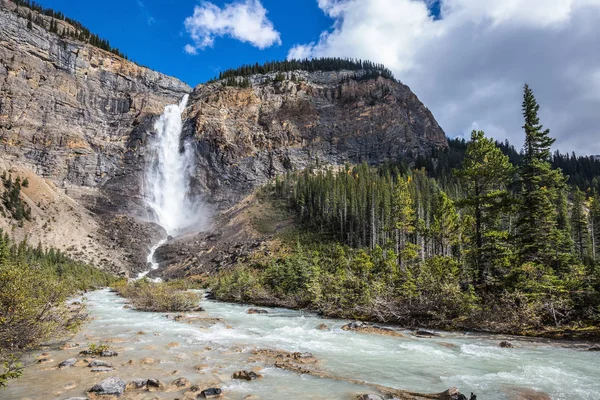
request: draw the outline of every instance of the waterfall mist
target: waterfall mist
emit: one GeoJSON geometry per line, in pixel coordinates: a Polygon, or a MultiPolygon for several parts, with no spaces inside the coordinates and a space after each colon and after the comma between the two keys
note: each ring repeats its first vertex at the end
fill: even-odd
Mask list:
{"type": "MultiPolygon", "coordinates": [[[[168,236],[176,237],[185,233],[204,230],[208,222],[207,214],[199,200],[193,197],[190,184],[195,164],[195,155],[191,144],[182,139],[182,129],[183,125],[182,116],[188,101],[188,95],[184,95],[179,104],[166,106],[163,113],[154,125],[155,134],[150,143],[150,160],[147,165],[145,177],[144,194],[146,202],[152,212],[151,218],[166,230],[168,236]]],[[[154,269],[158,266],[153,262],[154,251],[167,241],[166,237],[151,249],[147,260],[152,264],[154,269]]]]}

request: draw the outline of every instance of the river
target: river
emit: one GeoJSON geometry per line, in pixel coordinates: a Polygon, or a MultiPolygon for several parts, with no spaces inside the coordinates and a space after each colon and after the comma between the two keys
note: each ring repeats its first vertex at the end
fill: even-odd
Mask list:
{"type": "MultiPolygon", "coordinates": [[[[206,312],[193,314],[204,319],[176,321],[166,318],[164,313],[139,312],[125,307],[126,301],[107,289],[86,294],[91,319],[68,343],[79,347],[63,349],[54,346],[45,350],[51,362],[30,364],[21,379],[11,382],[8,389],[0,392],[1,399],[64,399],[85,395],[85,390],[108,376],[118,376],[128,381],[138,378],[157,378],[167,383],[183,376],[196,385],[223,388],[223,399],[241,399],[252,393],[262,399],[354,399],[361,393],[377,393],[371,387],[304,375],[276,368],[252,357],[252,349],[280,349],[288,351],[311,352],[319,361],[319,368],[336,376],[356,379],[400,389],[428,393],[441,392],[455,385],[465,394],[473,392],[482,400],[531,398],[533,391],[548,394],[537,398],[568,399],[600,399],[600,368],[599,353],[585,350],[591,345],[473,334],[448,333],[432,338],[416,338],[407,331],[402,338],[340,330],[341,326],[349,321],[321,319],[314,314],[283,309],[269,309],[269,314],[246,314],[247,306],[204,300],[202,304],[206,312]],[[93,373],[85,365],[60,370],[55,368],[58,363],[78,354],[87,344],[107,341],[120,355],[110,359],[116,370],[108,373],[93,373]],[[235,371],[254,368],[265,377],[251,382],[232,380],[231,376],[235,371]],[[515,348],[499,348],[498,342],[509,339],[515,348]],[[322,323],[328,324],[329,330],[316,329],[322,323]]],[[[181,393],[127,393],[125,399],[181,399],[181,393]]]]}

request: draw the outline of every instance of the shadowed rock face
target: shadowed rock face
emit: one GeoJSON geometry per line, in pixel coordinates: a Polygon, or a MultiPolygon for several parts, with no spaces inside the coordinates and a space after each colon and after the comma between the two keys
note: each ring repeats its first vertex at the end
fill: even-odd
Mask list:
{"type": "MultiPolygon", "coordinates": [[[[142,194],[143,173],[149,160],[148,144],[156,120],[166,105],[178,102],[184,94],[192,92],[184,116],[184,135],[195,147],[197,165],[191,186],[196,195],[220,210],[234,206],[267,180],[288,170],[301,169],[318,160],[321,164],[376,163],[416,153],[429,153],[432,148],[447,146],[445,135],[430,112],[405,85],[382,78],[359,82],[346,78],[355,72],[294,72],[295,78],[276,82],[274,74],[251,76],[252,88],[223,87],[220,83],[201,85],[193,90],[181,81],[137,65],[100,49],[69,39],[64,39],[35,24],[27,29],[28,10],[6,0],[0,0],[0,171],[9,170],[16,175],[29,173],[40,180],[35,184],[49,188],[43,196],[31,190],[27,198],[36,219],[20,228],[0,216],[0,228],[11,229],[17,240],[28,235],[31,242],[66,250],[73,248],[72,256],[116,272],[144,270],[147,250],[166,234],[160,228],[147,222],[148,217],[142,194]],[[54,210],[67,203],[58,216],[54,210]]],[[[184,249],[175,240],[156,254],[163,267],[182,262],[203,250],[202,245],[216,237],[210,233],[205,237],[187,237],[184,249]]],[[[228,249],[236,248],[235,260],[260,244],[255,235],[240,232],[241,242],[223,244],[222,258],[229,259],[228,249]]],[[[202,264],[208,267],[215,255],[208,250],[202,264]]],[[[63,21],[59,21],[59,29],[75,29],[63,21]]]]}
{"type": "Polygon", "coordinates": [[[198,86],[192,93],[187,113],[186,135],[194,137],[197,145],[198,159],[197,181],[201,192],[209,194],[209,200],[218,203],[221,208],[233,205],[254,188],[276,175],[295,168],[300,169],[317,160],[324,164],[342,165],[347,162],[356,163],[379,163],[385,160],[401,158],[409,154],[428,153],[435,147],[447,147],[446,137],[431,113],[405,85],[381,78],[367,81],[358,81],[343,79],[354,72],[347,71],[310,73],[297,70],[294,75],[301,78],[300,82],[289,80],[273,83],[275,74],[254,76],[250,79],[254,87],[246,89],[223,87],[218,83],[198,86]]]}

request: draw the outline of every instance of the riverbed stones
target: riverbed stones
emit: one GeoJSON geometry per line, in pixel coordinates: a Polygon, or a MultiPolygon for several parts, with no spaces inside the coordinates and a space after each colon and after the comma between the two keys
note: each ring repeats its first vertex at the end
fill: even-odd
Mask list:
{"type": "Polygon", "coordinates": [[[70,358],[60,363],[58,366],[60,369],[65,368],[73,367],[77,363],[77,359],[75,358],[70,358]]]}
{"type": "Polygon", "coordinates": [[[221,396],[223,391],[219,388],[209,388],[202,391],[201,390],[200,397],[203,398],[216,398],[221,396]]]}
{"type": "Polygon", "coordinates": [[[103,352],[99,355],[102,357],[114,357],[118,356],[118,352],[109,350],[104,350],[106,351],[101,351],[103,352]]]}
{"type": "Polygon", "coordinates": [[[141,364],[150,365],[155,363],[155,360],[152,358],[144,358],[140,360],[140,362],[141,364]]]}
{"type": "Polygon", "coordinates": [[[126,388],[126,384],[125,381],[117,377],[109,377],[92,387],[88,392],[100,396],[113,396],[120,397],[124,392],[126,388]]]}
{"type": "Polygon", "coordinates": [[[253,371],[241,370],[243,371],[238,371],[233,374],[231,378],[236,379],[250,381],[262,378],[262,375],[259,374],[253,371]]]}
{"type": "Polygon", "coordinates": [[[253,308],[251,308],[246,311],[247,314],[268,314],[268,311],[267,311],[263,309],[253,308]]]}

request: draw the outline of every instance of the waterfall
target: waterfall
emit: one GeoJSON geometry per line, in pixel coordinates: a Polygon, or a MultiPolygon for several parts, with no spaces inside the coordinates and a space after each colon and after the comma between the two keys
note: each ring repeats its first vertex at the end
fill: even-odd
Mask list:
{"type": "Polygon", "coordinates": [[[159,265],[154,262],[154,252],[170,238],[188,232],[202,230],[203,214],[199,202],[193,198],[190,188],[191,177],[194,170],[195,161],[194,152],[190,143],[182,140],[182,115],[189,99],[186,94],[178,104],[166,106],[163,113],[154,125],[155,136],[150,140],[150,157],[145,176],[144,194],[146,203],[152,212],[152,219],[166,230],[168,237],[162,240],[151,248],[147,260],[155,270],[159,265]]]}

